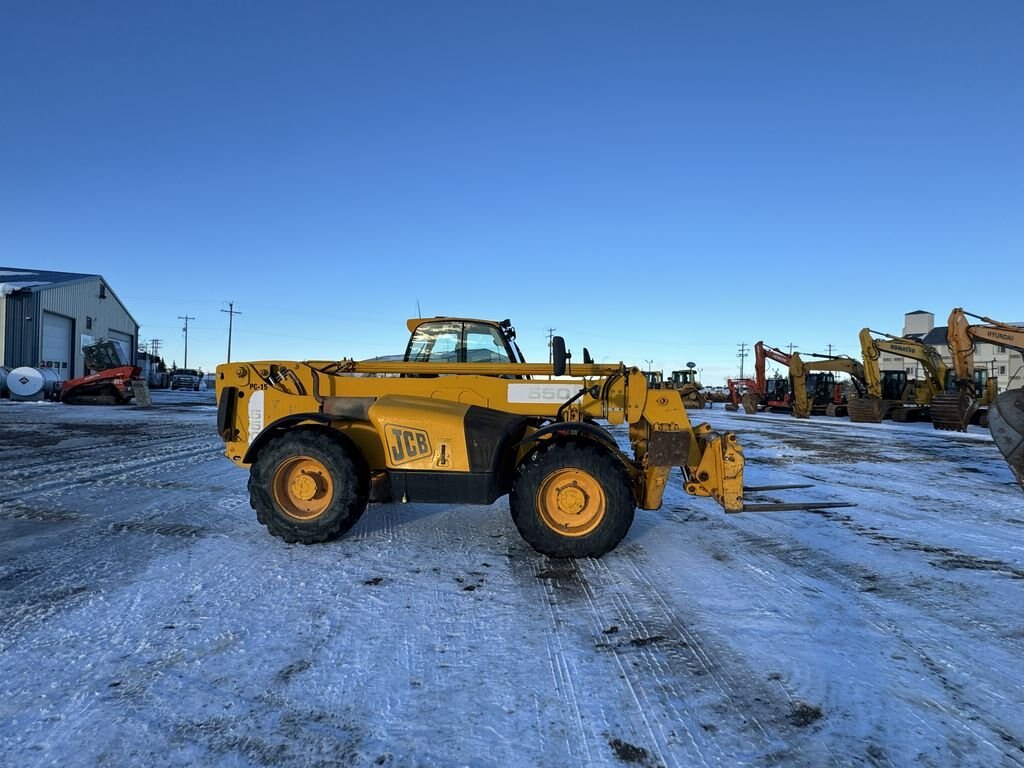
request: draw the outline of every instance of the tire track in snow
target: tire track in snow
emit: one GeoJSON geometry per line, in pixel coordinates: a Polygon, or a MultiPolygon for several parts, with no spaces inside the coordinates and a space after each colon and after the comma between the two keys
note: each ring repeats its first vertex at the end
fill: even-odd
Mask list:
{"type": "MultiPolygon", "coordinates": [[[[786,596],[819,591],[811,581],[823,581],[838,588],[846,600],[852,600],[861,606],[860,616],[882,636],[895,639],[909,656],[918,660],[921,668],[934,678],[953,700],[955,710],[933,697],[928,705],[947,713],[952,727],[965,731],[974,739],[1010,760],[1012,765],[1024,765],[1024,743],[1009,727],[992,714],[991,702],[999,702],[1006,694],[992,688],[980,674],[974,675],[971,698],[953,679],[954,670],[967,669],[978,663],[975,649],[988,648],[981,656],[983,667],[993,649],[994,629],[971,616],[969,601],[977,597],[967,591],[960,600],[947,589],[932,600],[924,596],[935,592],[935,583],[908,585],[901,584],[864,565],[837,559],[826,551],[740,529],[705,517],[701,524],[731,531],[737,538],[736,546],[730,549],[733,559],[751,575],[770,584],[771,590],[779,595],[778,604],[788,604],[786,596]],[[924,622],[914,622],[907,628],[893,616],[892,601],[919,612],[929,620],[947,625],[937,636],[948,637],[951,632],[971,636],[956,648],[937,644],[930,639],[924,622]],[[782,569],[761,565],[758,560],[764,557],[775,559],[787,566],[782,569]]],[[[998,644],[1008,666],[1024,652],[1024,646],[1013,637],[998,637],[998,644]]],[[[905,680],[908,691],[914,689],[916,683],[915,670],[893,668],[905,680]]],[[[937,731],[933,723],[921,719],[922,724],[932,732],[936,741],[949,740],[950,733],[937,731]]],[[[666,514],[670,519],[693,525],[693,516],[670,510],[666,514]]],[[[954,757],[969,759],[971,755],[951,744],[949,748],[954,757]]],[[[834,518],[841,513],[821,512],[824,517],[834,518]]],[[[1019,694],[1024,698],[1024,686],[1017,685],[1019,694]]]]}

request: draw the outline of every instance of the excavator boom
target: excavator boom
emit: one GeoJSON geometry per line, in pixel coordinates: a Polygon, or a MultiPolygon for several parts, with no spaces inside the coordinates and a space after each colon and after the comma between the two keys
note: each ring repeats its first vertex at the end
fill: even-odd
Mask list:
{"type": "MultiPolygon", "coordinates": [[[[974,347],[975,342],[983,342],[1015,350],[1024,353],[1024,328],[968,312],[961,308],[955,308],[950,314],[948,324],[948,340],[952,355],[958,392],[943,396],[942,401],[949,401],[944,428],[964,431],[976,412],[983,411],[984,400],[990,396],[992,387],[987,393],[979,393],[975,380],[974,347]],[[982,322],[970,323],[968,317],[982,322]]],[[[995,396],[984,415],[996,444],[1006,459],[1020,484],[1024,489],[1024,388],[1007,391],[995,396]]]]}

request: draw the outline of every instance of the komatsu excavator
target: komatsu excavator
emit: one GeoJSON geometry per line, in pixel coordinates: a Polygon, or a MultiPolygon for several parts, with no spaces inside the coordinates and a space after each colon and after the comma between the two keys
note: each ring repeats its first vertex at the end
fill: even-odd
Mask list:
{"type": "Polygon", "coordinates": [[[997,321],[956,308],[949,315],[947,337],[953,359],[953,366],[958,392],[942,397],[944,422],[942,428],[964,430],[988,399],[987,422],[995,443],[1006,459],[1020,484],[1024,489],[1024,389],[1013,389],[994,396],[993,379],[987,379],[988,387],[983,391],[978,388],[973,358],[975,341],[985,342],[1015,350],[1024,354],[1024,328],[997,321]],[[980,320],[980,324],[969,323],[968,316],[980,320]]]}
{"type": "Polygon", "coordinates": [[[949,369],[937,350],[917,339],[896,336],[864,327],[859,334],[863,359],[863,368],[867,386],[867,396],[853,399],[847,404],[851,422],[879,423],[887,417],[899,422],[924,420],[930,417],[929,406],[934,397],[944,392],[949,369]],[[887,381],[877,362],[883,352],[915,360],[921,363],[926,378],[922,386],[907,387],[905,374],[899,372],[887,381]]]}
{"type": "Polygon", "coordinates": [[[842,387],[834,382],[834,377],[820,378],[815,382],[809,381],[809,376],[814,372],[838,372],[848,374],[860,399],[867,395],[867,383],[863,365],[850,357],[842,356],[811,355],[820,359],[805,363],[799,353],[793,352],[790,362],[790,375],[794,396],[793,415],[798,418],[806,418],[816,412],[839,417],[848,415],[848,401],[842,393],[842,387]],[[812,397],[812,391],[816,393],[818,397],[812,397]]]}
{"type": "Polygon", "coordinates": [[[339,537],[357,522],[371,499],[489,505],[507,493],[512,517],[522,537],[539,552],[554,557],[597,557],[613,549],[629,530],[636,508],[658,510],[672,467],[680,467],[686,493],[714,498],[727,512],[820,509],[849,503],[750,503],[744,494],[795,486],[743,487],[744,455],[734,433],[717,433],[707,424],[692,426],[676,390],[651,390],[639,367],[593,363],[584,349],[583,364],[572,363],[561,337],[552,338],[552,364],[525,364],[510,323],[458,318],[410,319],[411,338],[403,361],[270,361],[226,363],[217,367],[217,428],[231,462],[250,469],[248,489],[258,519],[274,535],[290,542],[315,543],[339,537]],[[599,421],[612,425],[629,424],[630,456],[599,421]]]}

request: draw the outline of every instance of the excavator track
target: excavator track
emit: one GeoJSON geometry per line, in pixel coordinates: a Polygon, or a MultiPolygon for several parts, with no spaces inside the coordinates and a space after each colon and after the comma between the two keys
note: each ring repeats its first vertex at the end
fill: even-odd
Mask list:
{"type": "Polygon", "coordinates": [[[994,441],[1006,459],[1019,484],[1024,490],[1024,389],[1016,389],[999,394],[989,410],[989,426],[994,441]]]}
{"type": "Polygon", "coordinates": [[[933,396],[930,405],[930,412],[934,429],[965,432],[979,406],[978,399],[965,392],[959,393],[947,393],[933,396]]]}
{"type": "Polygon", "coordinates": [[[851,399],[847,404],[847,410],[851,422],[860,423],[881,423],[891,410],[894,401],[874,398],[861,397],[851,399]]]}

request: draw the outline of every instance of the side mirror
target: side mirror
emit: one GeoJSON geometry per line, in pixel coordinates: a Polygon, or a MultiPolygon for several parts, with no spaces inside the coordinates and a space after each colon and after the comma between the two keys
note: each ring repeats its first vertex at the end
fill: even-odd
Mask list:
{"type": "Polygon", "coordinates": [[[551,343],[553,374],[556,376],[561,376],[565,374],[567,357],[564,338],[560,336],[553,336],[551,343]]]}
{"type": "Polygon", "coordinates": [[[585,346],[583,349],[583,363],[586,365],[590,365],[594,363],[594,361],[590,354],[588,349],[585,346]]]}

